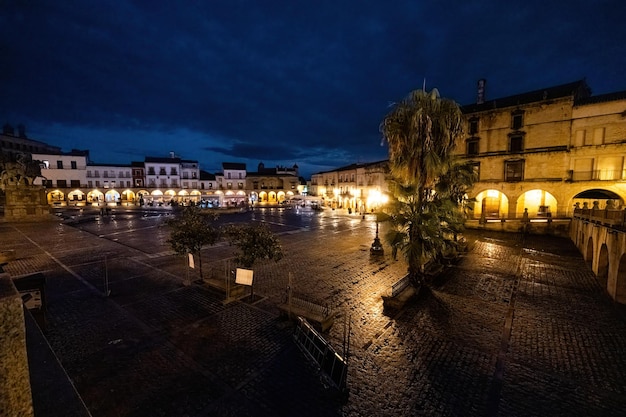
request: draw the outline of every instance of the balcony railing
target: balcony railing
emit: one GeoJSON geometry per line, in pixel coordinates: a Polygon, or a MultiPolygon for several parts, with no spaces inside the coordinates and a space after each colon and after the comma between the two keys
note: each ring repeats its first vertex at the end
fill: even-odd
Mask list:
{"type": "Polygon", "coordinates": [[[571,171],[571,181],[613,181],[626,179],[626,170],[595,170],[593,171],[571,171]]]}
{"type": "Polygon", "coordinates": [[[626,224],[626,210],[614,209],[602,209],[594,208],[590,209],[580,208],[574,208],[574,217],[594,223],[606,225],[606,226],[623,228],[626,224]]]}

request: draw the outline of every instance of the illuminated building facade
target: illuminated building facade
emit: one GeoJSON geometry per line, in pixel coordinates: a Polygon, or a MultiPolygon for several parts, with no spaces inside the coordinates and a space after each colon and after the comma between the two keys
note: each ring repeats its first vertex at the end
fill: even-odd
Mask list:
{"type": "Polygon", "coordinates": [[[312,174],[309,194],[320,197],[324,205],[328,207],[349,209],[361,213],[367,212],[376,209],[388,191],[386,176],[388,169],[388,160],[375,162],[351,164],[334,170],[312,174]]]}
{"type": "Polygon", "coordinates": [[[593,97],[585,80],[492,100],[484,100],[484,80],[480,81],[478,103],[462,107],[467,122],[465,135],[457,145],[456,154],[474,165],[480,177],[469,196],[476,199],[473,216],[482,220],[523,218],[525,212],[531,217],[571,217],[575,205],[604,208],[610,199],[610,206],[623,207],[626,196],[626,91],[593,97]]]}

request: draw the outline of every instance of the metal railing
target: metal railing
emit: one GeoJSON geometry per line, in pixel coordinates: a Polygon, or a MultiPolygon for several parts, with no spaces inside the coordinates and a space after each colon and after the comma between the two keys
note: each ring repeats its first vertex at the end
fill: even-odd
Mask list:
{"type": "Polygon", "coordinates": [[[319,366],[319,370],[325,375],[327,380],[339,390],[343,392],[346,388],[346,381],[348,366],[347,361],[339,355],[327,341],[305,320],[299,317],[297,325],[294,331],[294,339],[296,343],[305,354],[319,366]]]}

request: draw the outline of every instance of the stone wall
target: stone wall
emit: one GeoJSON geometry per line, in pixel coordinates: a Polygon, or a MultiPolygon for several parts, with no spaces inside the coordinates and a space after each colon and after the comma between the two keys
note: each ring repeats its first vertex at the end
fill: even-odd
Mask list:
{"type": "Polygon", "coordinates": [[[28,221],[51,220],[55,218],[50,213],[50,208],[47,203],[45,191],[44,187],[28,186],[7,186],[5,190],[6,198],[5,197],[4,218],[8,221],[28,221]]]}
{"type": "Polygon", "coordinates": [[[34,416],[26,344],[23,302],[9,275],[5,273],[0,273],[0,416],[6,416],[25,417],[34,416]]]}

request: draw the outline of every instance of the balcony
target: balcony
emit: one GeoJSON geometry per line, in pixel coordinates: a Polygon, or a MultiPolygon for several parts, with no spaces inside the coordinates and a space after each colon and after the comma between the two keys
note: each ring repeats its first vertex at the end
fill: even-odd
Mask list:
{"type": "Polygon", "coordinates": [[[615,181],[622,180],[626,179],[626,170],[595,170],[593,171],[570,171],[571,175],[571,181],[615,181]]]}

